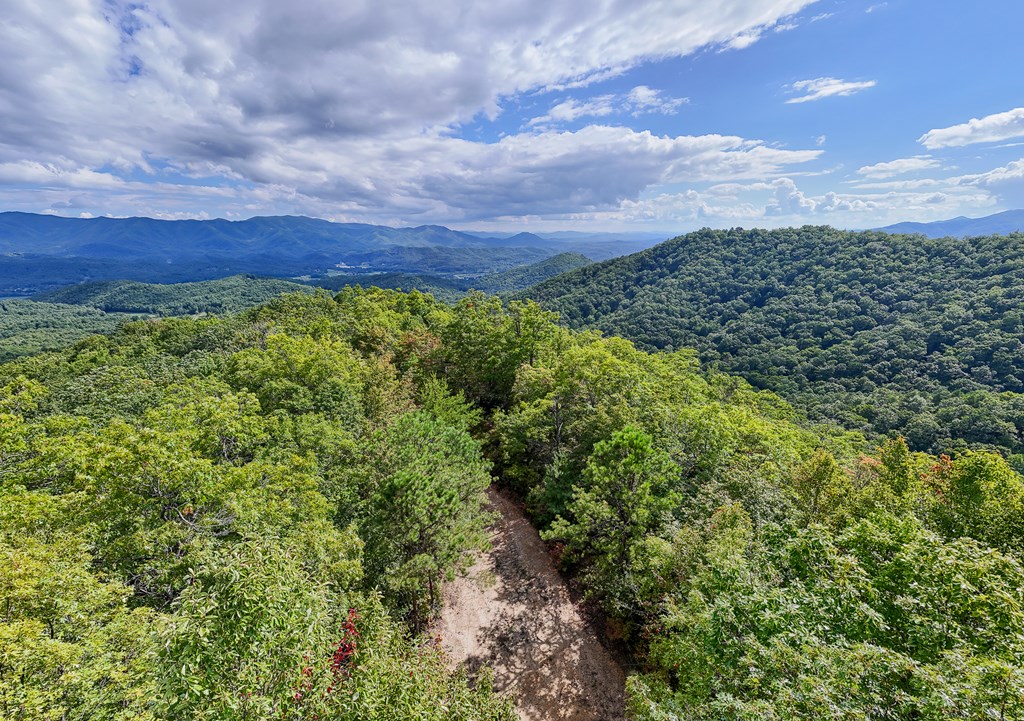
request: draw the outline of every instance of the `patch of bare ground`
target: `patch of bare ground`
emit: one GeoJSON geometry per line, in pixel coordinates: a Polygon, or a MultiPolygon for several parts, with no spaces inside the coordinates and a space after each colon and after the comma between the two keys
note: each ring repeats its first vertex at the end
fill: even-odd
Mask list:
{"type": "Polygon", "coordinates": [[[435,629],[453,664],[465,666],[471,675],[484,666],[494,670],[496,688],[513,696],[522,721],[618,721],[624,718],[624,671],[602,645],[551,560],[546,547],[521,510],[513,502],[492,488],[489,492],[490,501],[499,518],[493,526],[491,551],[480,556],[468,575],[452,582],[445,588],[444,607],[435,629]]]}

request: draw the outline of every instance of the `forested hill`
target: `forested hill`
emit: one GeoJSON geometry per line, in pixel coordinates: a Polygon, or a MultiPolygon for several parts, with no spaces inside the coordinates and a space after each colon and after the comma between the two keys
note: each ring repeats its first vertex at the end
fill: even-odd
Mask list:
{"type": "Polygon", "coordinates": [[[119,313],[108,313],[93,307],[16,299],[0,299],[0,362],[42,351],[56,351],[89,335],[113,331],[122,321],[140,318],[139,316],[119,313]]]}
{"type": "Polygon", "coordinates": [[[531,264],[510,269],[503,272],[484,276],[475,281],[474,288],[489,293],[506,293],[524,289],[550,278],[572,270],[589,265],[594,261],[579,253],[568,252],[531,264]]]}
{"type": "Polygon", "coordinates": [[[305,284],[282,279],[243,275],[237,275],[215,280],[169,284],[144,283],[126,280],[100,281],[72,285],[32,297],[32,301],[87,306],[109,312],[173,315],[236,312],[260,304],[286,292],[312,292],[311,286],[340,290],[348,284],[391,289],[418,290],[453,300],[472,289],[482,290],[489,293],[505,293],[519,291],[559,274],[591,264],[591,259],[577,253],[562,253],[541,261],[502,272],[467,278],[395,273],[338,274],[312,280],[305,284]]]}
{"type": "Polygon", "coordinates": [[[815,416],[877,433],[902,432],[917,449],[945,450],[965,442],[988,444],[1014,454],[1021,452],[1024,423],[1024,308],[1024,236],[1018,234],[960,239],[839,231],[831,227],[808,227],[778,230],[700,230],[630,256],[600,263],[543,283],[526,292],[575,327],[591,327],[628,338],[648,349],[696,348],[703,360],[744,376],[756,386],[775,390],[815,416]]]}
{"type": "Polygon", "coordinates": [[[262,278],[246,275],[239,275],[216,280],[175,284],[153,284],[130,281],[101,281],[70,286],[34,297],[38,301],[88,306],[109,312],[140,313],[163,315],[190,315],[200,313],[214,313],[235,312],[257,305],[286,292],[312,292],[309,288],[301,284],[273,278],[262,278]]]}

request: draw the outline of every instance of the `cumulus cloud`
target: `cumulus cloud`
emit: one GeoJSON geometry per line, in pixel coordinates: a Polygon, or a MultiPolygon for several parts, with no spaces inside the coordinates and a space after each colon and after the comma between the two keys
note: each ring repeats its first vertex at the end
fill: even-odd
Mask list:
{"type": "Polygon", "coordinates": [[[1003,141],[1024,136],[1024,108],[1016,108],[1011,110],[986,116],[982,118],[974,118],[965,123],[938,129],[931,129],[917,140],[929,149],[935,149],[949,147],[960,147],[972,144],[1003,141]]]}
{"type": "Polygon", "coordinates": [[[801,215],[814,212],[818,206],[818,202],[806,196],[790,178],[781,178],[773,182],[774,190],[773,198],[765,209],[765,215],[801,215]]]}
{"type": "Polygon", "coordinates": [[[875,227],[911,218],[934,220],[949,217],[964,204],[977,208],[993,207],[997,201],[989,192],[968,186],[946,188],[941,191],[838,192],[830,191],[819,194],[808,194],[790,177],[781,177],[770,181],[730,182],[713,185],[704,191],[687,190],[682,192],[653,194],[636,200],[625,201],[615,210],[573,215],[577,219],[596,219],[606,223],[625,223],[632,227],[639,223],[672,223],[677,231],[709,225],[737,225],[771,227],[817,223],[856,228],[875,227]]]}
{"type": "Polygon", "coordinates": [[[784,101],[789,104],[810,102],[833,96],[847,96],[875,86],[877,82],[873,80],[861,81],[850,81],[829,77],[821,77],[817,78],[798,81],[786,86],[787,91],[799,94],[784,101]]]}
{"type": "Polygon", "coordinates": [[[882,179],[913,172],[941,167],[941,162],[929,156],[925,155],[898,159],[861,167],[857,172],[861,175],[869,178],[882,179]]]}
{"type": "MultiPolygon", "coordinates": [[[[164,217],[245,216],[272,213],[312,214],[343,221],[511,223],[523,217],[686,223],[736,222],[781,223],[813,219],[865,227],[889,217],[928,217],[1024,198],[1024,159],[984,173],[941,179],[900,179],[899,174],[939,167],[931,157],[905,158],[862,167],[854,192],[828,192],[799,167],[822,156],[825,136],[807,138],[808,150],[738,136],[653,134],[629,118],[681,112],[687,100],[650,85],[622,85],[621,75],[642,64],[706,49],[726,51],[749,46],[767,33],[785,31],[810,0],[603,0],[599,2],[526,0],[518,5],[398,0],[382,4],[300,0],[285,5],[271,0],[141,0],[8,0],[0,30],[0,208],[164,217]],[[615,93],[598,84],[620,76],[615,93]]],[[[1024,136],[1019,109],[924,134],[922,144],[941,148],[1024,136]]],[[[862,91],[875,83],[824,77],[789,85],[795,103],[862,91]]]]}
{"type": "Polygon", "coordinates": [[[966,182],[983,185],[998,185],[1002,183],[1015,182],[1024,180],[1024,158],[1010,162],[1005,166],[999,167],[981,174],[964,176],[961,177],[966,182]]]}
{"type": "Polygon", "coordinates": [[[690,228],[711,224],[752,224],[762,227],[822,223],[855,228],[877,227],[910,219],[925,221],[949,218],[970,208],[977,212],[1024,205],[1024,158],[985,172],[941,178],[906,179],[855,184],[852,192],[828,191],[816,194],[807,192],[791,177],[780,177],[770,181],[755,180],[714,184],[699,192],[666,193],[622,203],[618,211],[596,215],[601,218],[645,222],[668,220],[690,228]]]}
{"type": "Polygon", "coordinates": [[[1010,207],[1021,207],[1024,203],[1024,158],[1009,162],[1005,165],[982,173],[960,176],[952,180],[959,186],[981,189],[996,195],[1006,205],[1010,207]]]}
{"type": "MultiPolygon", "coordinates": [[[[284,209],[366,219],[500,216],[523,211],[533,199],[556,208],[582,208],[632,197],[665,177],[730,177],[810,160],[806,150],[787,153],[744,138],[658,138],[620,128],[620,140],[639,156],[610,153],[602,172],[573,174],[566,159],[597,169],[599,153],[608,153],[606,129],[568,134],[530,132],[491,143],[458,137],[466,124],[500,117],[505,107],[530,94],[594,84],[645,62],[684,55],[769,29],[813,0],[681,0],[529,1],[518,4],[396,1],[383,4],[304,0],[283,4],[274,0],[153,0],[138,2],[123,0],[9,0],[0,32],[0,158],[6,183],[38,183],[33,192],[52,193],[64,186],[84,187],[92,172],[94,197],[101,201],[102,184],[145,175],[186,188],[197,185],[222,187],[231,200],[211,200],[208,210],[221,214],[284,209]],[[541,168],[559,169],[564,185],[541,178],[541,168]]],[[[675,112],[683,100],[640,85],[615,103],[628,113],[675,112]]],[[[562,117],[604,117],[603,96],[562,106],[562,117]]],[[[144,198],[144,187],[118,188],[119,198],[144,198]]],[[[153,203],[175,194],[153,186],[153,203]]]]}
{"type": "Polygon", "coordinates": [[[984,172],[942,177],[908,178],[866,182],[859,182],[853,185],[857,190],[882,196],[928,198],[934,203],[958,204],[965,209],[975,206],[972,210],[999,205],[1012,208],[1024,206],[1024,157],[984,172]]]}
{"type": "MultiPolygon", "coordinates": [[[[648,187],[676,183],[695,183],[717,180],[758,178],[778,173],[784,166],[816,159],[821,151],[789,151],[733,136],[660,136],[627,128],[594,125],[572,132],[549,131],[511,136],[485,146],[454,138],[418,139],[401,144],[394,161],[366,157],[359,167],[386,178],[404,172],[406,213],[430,212],[452,218],[485,218],[499,207],[504,215],[564,213],[616,206],[622,200],[636,198],[648,187]]],[[[319,193],[351,198],[360,191],[342,177],[346,169],[338,166],[334,190],[320,186],[319,193]]],[[[306,192],[300,178],[295,179],[300,191],[306,192]]],[[[364,201],[372,203],[372,192],[364,201]]]]}
{"type": "Polygon", "coordinates": [[[758,198],[762,198],[761,213],[767,225],[797,224],[812,221],[851,227],[869,227],[883,225],[910,217],[934,220],[945,217],[964,205],[983,208],[995,205],[996,199],[991,193],[965,184],[945,183],[940,191],[933,188],[923,192],[920,186],[889,184],[880,192],[843,192],[829,191],[815,195],[807,194],[792,178],[782,177],[769,182],[728,183],[711,186],[701,197],[730,199],[746,207],[758,204],[758,198]]]}

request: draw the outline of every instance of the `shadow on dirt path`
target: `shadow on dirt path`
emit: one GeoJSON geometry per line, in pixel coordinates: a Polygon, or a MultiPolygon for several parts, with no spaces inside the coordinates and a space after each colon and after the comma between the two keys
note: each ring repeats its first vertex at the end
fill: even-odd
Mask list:
{"type": "Polygon", "coordinates": [[[603,646],[572,601],[568,589],[555,568],[537,532],[514,503],[492,488],[488,493],[493,509],[500,515],[492,530],[492,550],[480,557],[467,576],[454,581],[445,588],[444,607],[435,629],[454,664],[464,664],[471,675],[484,665],[493,668],[497,690],[509,693],[515,699],[519,717],[525,721],[618,721],[624,718],[624,672],[603,646]]]}

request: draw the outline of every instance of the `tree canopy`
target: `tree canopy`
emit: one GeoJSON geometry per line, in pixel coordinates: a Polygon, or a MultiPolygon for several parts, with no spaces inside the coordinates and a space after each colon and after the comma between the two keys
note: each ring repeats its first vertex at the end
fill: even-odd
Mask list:
{"type": "Polygon", "coordinates": [[[692,350],[648,353],[621,338],[568,330],[538,304],[471,294],[449,307],[422,293],[348,288],[340,293],[290,294],[234,316],[147,319],[123,324],[114,333],[0,365],[0,710],[11,719],[512,719],[510,701],[495,693],[488,676],[453,671],[424,630],[442,600],[437,586],[458,573],[487,541],[486,487],[500,482],[522,498],[555,555],[624,642],[637,670],[628,681],[630,713],[637,719],[707,718],[850,719],[1024,718],[1024,480],[1001,455],[984,446],[936,455],[918,451],[899,434],[881,440],[811,421],[777,395],[702,364],[692,350]]]}
{"type": "Polygon", "coordinates": [[[1024,282],[1024,239],[1020,234],[966,238],[931,238],[808,226],[775,230],[702,230],[666,242],[635,255],[606,261],[547,281],[525,292],[576,328],[593,328],[630,339],[646,350],[697,349],[702,362],[739,375],[757,387],[775,391],[816,420],[827,420],[880,436],[902,433],[913,449],[938,452],[983,446],[1010,454],[1019,470],[1024,462],[1024,366],[1024,317],[1018,308],[1024,282]]]}

